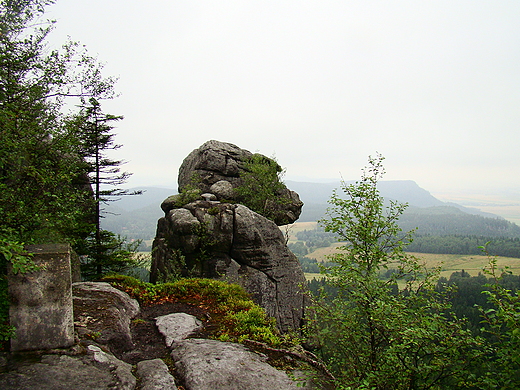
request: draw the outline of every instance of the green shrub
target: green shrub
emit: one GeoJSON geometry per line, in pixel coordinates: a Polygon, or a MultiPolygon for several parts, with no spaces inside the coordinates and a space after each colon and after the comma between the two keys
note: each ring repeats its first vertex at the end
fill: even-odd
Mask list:
{"type": "Polygon", "coordinates": [[[276,346],[289,344],[294,345],[298,340],[281,337],[276,327],[275,319],[268,316],[263,309],[253,302],[248,294],[241,286],[212,279],[197,278],[181,279],[175,282],[154,285],[150,283],[143,282],[129,276],[115,275],[103,279],[116,288],[120,289],[139,301],[143,305],[150,305],[165,302],[181,302],[196,305],[210,312],[213,318],[221,323],[217,333],[214,337],[222,341],[242,342],[248,339],[266,343],[272,346],[276,346]]]}
{"type": "Polygon", "coordinates": [[[275,159],[268,158],[260,154],[255,154],[243,162],[243,170],[240,174],[243,183],[235,189],[235,193],[239,196],[241,203],[257,213],[271,220],[276,221],[284,219],[283,207],[290,202],[290,199],[280,196],[286,188],[283,182],[284,169],[277,163],[275,159]]]}

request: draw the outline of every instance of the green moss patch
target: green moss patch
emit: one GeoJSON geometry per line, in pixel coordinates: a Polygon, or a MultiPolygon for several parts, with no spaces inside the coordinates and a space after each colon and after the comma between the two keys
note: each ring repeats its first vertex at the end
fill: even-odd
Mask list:
{"type": "Polygon", "coordinates": [[[268,316],[263,309],[252,301],[248,293],[239,285],[211,279],[198,278],[182,279],[175,282],[155,285],[141,281],[131,277],[118,275],[105,278],[104,281],[108,282],[114,287],[127,293],[142,305],[152,305],[167,302],[177,302],[195,305],[207,311],[220,325],[212,337],[222,341],[243,342],[248,339],[264,343],[274,347],[294,345],[295,340],[281,336],[276,327],[275,319],[268,316]]]}

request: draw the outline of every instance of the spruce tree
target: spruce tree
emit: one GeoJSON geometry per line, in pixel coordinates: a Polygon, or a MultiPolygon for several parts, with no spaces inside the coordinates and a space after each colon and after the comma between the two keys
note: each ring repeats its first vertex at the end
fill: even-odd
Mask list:
{"type": "Polygon", "coordinates": [[[104,212],[102,205],[126,195],[139,195],[142,191],[131,191],[119,188],[120,185],[124,184],[131,174],[127,172],[122,172],[120,168],[126,161],[111,159],[108,154],[113,150],[118,150],[122,145],[114,143],[113,123],[123,119],[123,117],[104,113],[101,108],[101,104],[94,98],[90,98],[87,103],[82,105],[80,113],[74,116],[69,122],[69,127],[77,140],[78,144],[78,154],[84,163],[93,191],[95,206],[94,215],[95,231],[85,252],[90,259],[83,266],[84,275],[90,278],[99,277],[104,273],[109,271],[120,272],[134,265],[132,254],[138,245],[138,243],[131,245],[125,244],[124,239],[112,233],[101,228],[101,221],[104,212]]]}

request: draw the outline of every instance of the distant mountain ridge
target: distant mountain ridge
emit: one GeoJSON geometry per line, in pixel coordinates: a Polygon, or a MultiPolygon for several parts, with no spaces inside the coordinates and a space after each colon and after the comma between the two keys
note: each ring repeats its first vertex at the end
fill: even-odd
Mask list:
{"type": "MultiPolygon", "coordinates": [[[[478,215],[493,218],[502,218],[493,214],[483,212],[477,209],[469,208],[453,203],[445,203],[436,198],[427,191],[419,186],[415,181],[409,180],[395,180],[393,181],[381,181],[377,184],[381,194],[385,199],[394,200],[408,204],[410,209],[417,208],[441,207],[447,205],[452,206],[468,214],[478,215]]],[[[305,204],[301,215],[299,221],[304,222],[310,222],[323,218],[330,198],[335,188],[341,193],[341,184],[339,181],[334,183],[314,183],[290,181],[286,181],[287,187],[299,194],[301,199],[305,204]]],[[[355,183],[355,181],[349,181],[345,184],[350,184],[355,183]]]]}
{"type": "MultiPolygon", "coordinates": [[[[137,187],[129,190],[143,190],[144,194],[135,196],[124,196],[118,201],[105,206],[106,214],[102,221],[103,228],[134,239],[152,239],[155,235],[157,220],[164,215],[160,207],[162,201],[169,196],[178,193],[173,189],[154,187],[137,187]]],[[[400,181],[379,181],[379,189],[383,197],[409,204],[406,214],[429,215],[441,214],[447,217],[460,213],[476,215],[497,219],[501,217],[474,209],[465,207],[452,203],[446,203],[439,200],[411,180],[404,180],[400,181]]],[[[286,184],[288,188],[298,193],[304,204],[303,210],[298,222],[309,222],[316,221],[324,217],[331,196],[334,189],[340,191],[340,182],[330,183],[320,183],[302,182],[287,180],[286,184]]],[[[475,219],[475,224],[479,220],[475,219]]]]}

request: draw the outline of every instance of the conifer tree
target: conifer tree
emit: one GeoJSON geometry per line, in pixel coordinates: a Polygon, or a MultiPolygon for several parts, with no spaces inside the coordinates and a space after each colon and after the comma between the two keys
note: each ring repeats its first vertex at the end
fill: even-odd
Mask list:
{"type": "Polygon", "coordinates": [[[92,187],[95,204],[94,218],[95,224],[95,230],[92,244],[86,252],[92,259],[84,267],[84,271],[91,277],[98,277],[108,271],[121,271],[133,265],[132,255],[139,243],[130,246],[124,243],[124,239],[117,237],[112,233],[101,228],[101,220],[103,216],[102,204],[117,200],[120,196],[131,195],[139,195],[142,191],[131,191],[119,188],[132,175],[127,172],[121,172],[120,166],[126,161],[111,159],[108,154],[112,150],[117,150],[122,146],[114,142],[113,123],[123,119],[123,117],[104,113],[99,102],[92,97],[82,107],[80,113],[72,118],[69,122],[69,126],[78,142],[78,154],[84,163],[92,187]]]}
{"type": "MultiPolygon", "coordinates": [[[[0,239],[0,296],[5,296],[7,267],[9,263],[17,270],[29,260],[23,253],[24,244],[31,243],[68,242],[74,245],[83,239],[92,229],[87,216],[89,208],[89,192],[85,190],[84,166],[75,153],[75,143],[69,138],[64,124],[63,111],[68,99],[87,98],[109,98],[113,96],[114,79],[102,77],[102,66],[77,42],[67,42],[60,49],[48,50],[46,41],[53,27],[53,22],[43,19],[46,6],[52,4],[53,0],[0,0],[0,239]]],[[[0,339],[6,335],[7,304],[0,307],[0,339]]]]}

